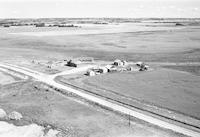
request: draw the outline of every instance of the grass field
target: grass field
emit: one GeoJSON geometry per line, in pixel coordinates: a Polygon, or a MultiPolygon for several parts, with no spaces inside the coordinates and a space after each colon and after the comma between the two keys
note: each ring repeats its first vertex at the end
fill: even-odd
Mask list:
{"type": "Polygon", "coordinates": [[[15,122],[15,124],[25,125],[34,122],[40,125],[51,125],[54,127],[61,129],[66,133],[65,136],[82,137],[90,136],[95,137],[103,137],[101,136],[110,137],[120,137],[124,136],[129,137],[135,136],[146,137],[164,136],[169,137],[175,137],[176,135],[172,133],[168,133],[164,131],[140,124],[133,122],[129,125],[128,119],[125,119],[120,116],[114,114],[109,111],[96,107],[92,107],[86,103],[86,104],[78,102],[71,95],[68,97],[64,97],[54,92],[50,89],[45,87],[41,84],[37,82],[25,82],[23,83],[19,83],[12,85],[7,85],[0,88],[1,95],[4,94],[4,96],[0,96],[0,107],[9,112],[14,110],[20,112],[24,116],[24,120],[20,123],[15,122]]]}
{"type": "MultiPolygon", "coordinates": [[[[182,27],[168,26],[152,26],[133,24],[126,24],[122,27],[118,26],[106,26],[96,27],[95,25],[88,27],[84,26],[76,29],[56,28],[10,27],[12,28],[0,28],[0,61],[20,65],[40,71],[50,73],[45,67],[28,64],[33,60],[42,60],[47,62],[54,60],[62,60],[67,58],[80,57],[92,57],[99,61],[112,61],[116,59],[124,59],[128,61],[161,62],[200,62],[200,49],[199,44],[200,26],[186,26],[182,27]]],[[[0,87],[0,94],[6,95],[0,99],[0,106],[9,111],[16,109],[24,114],[27,119],[32,119],[53,124],[57,126],[66,128],[76,136],[84,136],[101,137],[106,135],[111,137],[134,136],[148,136],[152,137],[161,136],[175,136],[161,131],[154,131],[158,129],[149,129],[135,123],[131,129],[127,125],[127,121],[122,118],[104,110],[91,107],[76,101],[65,98],[52,92],[49,92],[42,88],[39,90],[33,86],[38,84],[36,83],[26,82],[28,83],[16,83],[8,85],[4,85],[0,87]]],[[[133,97],[141,101],[177,111],[200,119],[200,97],[199,86],[200,80],[199,76],[194,75],[184,72],[180,72],[184,67],[176,67],[172,70],[160,68],[155,70],[143,73],[116,73],[92,77],[84,79],[84,85],[116,92],[126,96],[133,97]]],[[[199,67],[193,69],[185,67],[183,71],[191,71],[195,73],[199,72],[199,67]]]]}
{"type": "MultiPolygon", "coordinates": [[[[67,56],[71,57],[90,56],[96,59],[105,60],[112,60],[118,58],[123,58],[127,60],[136,61],[138,60],[149,61],[173,62],[198,61],[200,60],[199,55],[199,38],[200,32],[198,26],[195,29],[190,27],[181,29],[167,28],[168,30],[157,31],[153,31],[147,27],[143,27],[143,31],[138,32],[133,30],[130,32],[120,32],[101,34],[89,34],[79,35],[78,30],[76,35],[65,35],[57,36],[59,35],[45,36],[37,36],[21,35],[20,33],[20,28],[0,28],[0,31],[3,35],[0,36],[1,50],[1,59],[5,59],[2,57],[10,57],[5,55],[11,54],[16,57],[22,57],[27,59],[32,58],[64,58],[67,56]],[[16,34],[9,34],[13,31],[16,31],[16,34]]],[[[21,29],[21,31],[25,31],[34,33],[33,29],[25,28],[21,29]]],[[[35,28],[39,31],[43,32],[44,30],[39,28],[35,28]]],[[[56,31],[67,31],[64,29],[60,29],[60,28],[56,31]]],[[[52,29],[50,28],[44,28],[47,29],[52,29]]]]}
{"type": "Polygon", "coordinates": [[[84,80],[84,83],[94,87],[111,91],[124,95],[134,98],[138,99],[147,103],[151,103],[157,106],[160,106],[172,110],[176,111],[192,116],[196,117],[200,119],[200,94],[199,90],[200,88],[199,84],[200,82],[200,77],[192,75],[188,73],[180,72],[171,70],[163,69],[158,69],[160,70],[155,70],[151,72],[137,73],[124,73],[116,74],[102,75],[94,77],[90,77],[84,80]]]}
{"type": "Polygon", "coordinates": [[[163,67],[172,69],[177,70],[188,72],[193,74],[196,75],[200,76],[200,66],[194,66],[190,65],[186,66],[181,65],[183,66],[179,65],[174,65],[176,66],[163,66],[163,67]]]}

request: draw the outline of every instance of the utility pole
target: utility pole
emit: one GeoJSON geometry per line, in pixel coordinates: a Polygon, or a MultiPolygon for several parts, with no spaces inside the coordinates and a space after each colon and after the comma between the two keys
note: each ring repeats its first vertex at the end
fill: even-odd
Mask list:
{"type": "Polygon", "coordinates": [[[128,124],[130,128],[131,123],[130,120],[130,113],[129,111],[128,120],[128,124]]]}

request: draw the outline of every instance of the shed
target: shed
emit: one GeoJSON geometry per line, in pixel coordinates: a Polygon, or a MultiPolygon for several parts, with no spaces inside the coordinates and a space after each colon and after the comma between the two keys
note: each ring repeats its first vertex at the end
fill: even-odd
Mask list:
{"type": "Polygon", "coordinates": [[[144,71],[149,69],[149,66],[144,64],[143,63],[140,67],[140,71],[144,71]]]}
{"type": "Polygon", "coordinates": [[[133,67],[129,67],[128,66],[127,71],[133,71],[133,67]]]}
{"type": "Polygon", "coordinates": [[[0,119],[3,118],[4,118],[8,115],[7,114],[4,110],[0,108],[0,119]]]}
{"type": "Polygon", "coordinates": [[[99,70],[100,73],[107,73],[108,71],[109,70],[105,67],[100,67],[99,70]]]}
{"type": "Polygon", "coordinates": [[[113,67],[109,69],[109,72],[116,72],[117,70],[117,68],[115,67],[113,67]]]}
{"type": "Polygon", "coordinates": [[[128,65],[128,62],[124,60],[120,61],[122,62],[124,66],[128,65]]]}
{"type": "Polygon", "coordinates": [[[121,60],[117,59],[116,59],[113,64],[116,66],[122,66],[123,64],[123,62],[121,60]]]}
{"type": "Polygon", "coordinates": [[[95,76],[97,74],[92,70],[88,70],[86,74],[86,75],[91,76],[95,76]]]}
{"type": "Polygon", "coordinates": [[[140,61],[135,63],[137,64],[136,65],[140,67],[143,65],[144,65],[144,63],[140,61]]]}
{"type": "Polygon", "coordinates": [[[110,72],[110,69],[114,66],[112,65],[106,65],[105,68],[107,68],[108,72],[110,72]]]}

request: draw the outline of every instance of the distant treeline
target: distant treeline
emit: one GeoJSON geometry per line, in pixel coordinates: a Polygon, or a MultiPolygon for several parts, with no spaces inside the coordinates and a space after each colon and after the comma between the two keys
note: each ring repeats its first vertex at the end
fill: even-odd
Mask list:
{"type": "Polygon", "coordinates": [[[103,24],[105,25],[111,23],[149,23],[147,22],[154,23],[177,23],[177,25],[183,24],[182,25],[188,24],[186,25],[193,25],[200,24],[200,18],[41,18],[37,19],[0,19],[0,26],[8,27],[11,26],[31,26],[42,27],[78,27],[73,24],[103,24]]]}

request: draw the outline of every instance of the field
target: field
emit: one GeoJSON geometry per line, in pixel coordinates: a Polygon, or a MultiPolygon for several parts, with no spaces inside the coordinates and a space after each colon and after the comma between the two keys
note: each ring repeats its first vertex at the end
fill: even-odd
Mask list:
{"type": "Polygon", "coordinates": [[[33,122],[42,125],[51,125],[56,128],[61,129],[65,132],[65,136],[82,137],[88,136],[97,137],[107,136],[110,137],[134,136],[147,137],[145,136],[151,137],[160,136],[160,135],[168,137],[176,136],[174,133],[166,132],[162,130],[153,128],[146,125],[141,124],[132,122],[130,126],[128,120],[121,117],[99,107],[92,107],[90,104],[78,101],[75,96],[69,95],[64,97],[42,84],[37,82],[24,82],[11,85],[6,85],[0,89],[1,96],[0,97],[0,107],[9,112],[14,110],[22,113],[24,117],[22,122],[13,122],[18,125],[26,125],[33,122]]]}
{"type": "Polygon", "coordinates": [[[195,75],[199,76],[200,74],[200,66],[186,65],[188,66],[182,65],[176,65],[174,66],[165,66],[163,67],[168,68],[182,71],[188,72],[195,75]]]}
{"type": "MultiPolygon", "coordinates": [[[[130,62],[141,61],[148,62],[153,71],[144,72],[116,73],[107,74],[91,77],[87,77],[81,74],[71,76],[67,75],[59,78],[60,82],[64,83],[68,82],[102,95],[114,98],[157,113],[158,109],[149,108],[149,105],[163,109],[164,114],[173,117],[172,113],[178,113],[184,116],[189,116],[183,121],[199,125],[200,113],[200,96],[199,87],[200,79],[199,75],[200,61],[200,25],[195,25],[175,26],[174,23],[139,23],[120,23],[118,22],[105,25],[85,24],[78,24],[82,27],[74,28],[38,27],[28,26],[22,26],[6,28],[0,27],[0,62],[6,62],[22,66],[45,73],[52,74],[66,70],[72,69],[68,67],[56,67],[52,69],[40,63],[34,65],[33,61],[45,62],[47,64],[52,61],[59,61],[71,58],[82,57],[92,57],[98,62],[112,62],[116,59],[123,59],[130,62]],[[168,63],[195,63],[198,64],[194,66],[183,65],[165,65],[168,63]],[[148,108],[142,104],[149,104],[148,108]],[[194,120],[190,122],[190,117],[194,120]],[[164,111],[165,109],[170,112],[164,111]]],[[[16,110],[24,114],[27,121],[21,125],[34,121],[41,124],[47,123],[63,129],[67,129],[70,136],[98,137],[105,136],[113,137],[132,136],[143,136],[156,137],[161,135],[167,137],[176,135],[170,132],[165,131],[141,123],[134,119],[132,121],[131,128],[128,124],[127,118],[80,100],[73,96],[64,97],[47,88],[40,83],[29,80],[11,84],[14,78],[0,71],[0,106],[8,111],[16,110]]]]}
{"type": "Polygon", "coordinates": [[[87,84],[101,89],[105,89],[127,96],[141,100],[147,103],[151,103],[157,106],[159,106],[176,111],[199,118],[200,118],[199,112],[200,108],[200,94],[199,90],[200,88],[199,84],[200,82],[200,78],[187,73],[170,70],[164,69],[158,69],[160,70],[155,70],[151,72],[145,72],[140,74],[130,73],[122,73],[118,74],[102,75],[83,80],[83,82],[87,84]]]}
{"type": "MultiPolygon", "coordinates": [[[[137,27],[137,25],[132,28],[132,25],[127,25],[126,28],[130,27],[130,31],[120,32],[123,27],[119,27],[119,29],[114,29],[115,33],[112,32],[108,33],[111,29],[106,29],[99,32],[101,34],[95,33],[97,34],[90,34],[90,27],[87,34],[80,35],[82,30],[77,30],[76,35],[52,35],[36,36],[33,34],[42,33],[51,33],[52,28],[43,28],[36,28],[37,32],[33,32],[33,28],[28,27],[22,28],[1,28],[2,34],[0,38],[1,42],[1,51],[2,55],[1,60],[2,60],[5,54],[13,53],[11,54],[18,58],[23,57],[27,59],[34,58],[61,58],[72,57],[88,56],[93,57],[100,60],[113,60],[117,58],[123,58],[127,60],[134,61],[142,60],[143,61],[149,61],[172,62],[184,62],[188,61],[197,62],[200,60],[199,56],[199,28],[186,27],[177,29],[176,27],[164,28],[168,30],[163,30],[161,27],[159,31],[154,31],[154,27],[147,27],[143,26],[143,31],[134,31],[134,27],[137,27]],[[34,35],[22,35],[20,31],[26,31],[34,35]],[[106,34],[102,32],[107,32],[106,34]],[[11,33],[15,32],[15,34],[11,33]]],[[[56,32],[60,33],[68,31],[68,33],[72,31],[66,29],[66,28],[59,29],[56,30],[56,32]]],[[[99,30],[94,27],[93,30],[99,30]]],[[[80,28],[83,29],[88,29],[86,28],[80,28]]]]}

